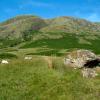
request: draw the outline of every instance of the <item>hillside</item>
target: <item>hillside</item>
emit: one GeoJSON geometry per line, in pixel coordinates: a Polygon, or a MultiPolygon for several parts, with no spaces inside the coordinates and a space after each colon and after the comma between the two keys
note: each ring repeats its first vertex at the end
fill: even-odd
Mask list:
{"type": "Polygon", "coordinates": [[[36,16],[30,16],[26,15],[28,16],[18,16],[14,18],[12,18],[0,24],[0,38],[6,38],[11,39],[18,38],[22,38],[23,34],[23,32],[33,30],[38,30],[44,26],[46,25],[46,24],[43,19],[40,18],[36,16]]]}
{"type": "Polygon", "coordinates": [[[90,33],[97,34],[95,33],[99,34],[100,30],[100,25],[97,23],[93,23],[83,19],[80,19],[72,17],[61,17],[50,19],[43,19],[39,17],[35,16],[28,15],[24,16],[26,15],[22,16],[18,16],[14,18],[12,18],[2,23],[0,23],[0,38],[8,38],[12,39],[14,38],[18,38],[22,37],[22,34],[26,31],[41,31],[45,33],[48,32],[61,32],[70,33],[79,34],[90,33]]]}
{"type": "Polygon", "coordinates": [[[95,23],[93,23],[84,19],[76,18],[72,17],[68,17],[64,16],[65,17],[58,17],[53,19],[49,19],[45,21],[49,24],[48,26],[43,28],[42,30],[44,31],[51,32],[49,31],[53,32],[56,31],[57,32],[61,32],[74,33],[78,33],[76,34],[80,33],[78,34],[87,33],[96,33],[100,32],[100,25],[95,23]]]}
{"type": "MultiPolygon", "coordinates": [[[[99,45],[100,41],[100,24],[98,23],[94,23],[83,19],[71,17],[61,17],[50,19],[44,19],[36,16],[32,16],[26,15],[28,16],[18,16],[14,18],[12,18],[0,24],[0,48],[9,47],[15,47],[18,45],[19,48],[39,48],[37,47],[44,48],[48,48],[54,50],[54,53],[60,51],[58,50],[62,50],[80,48],[93,50],[96,53],[100,53],[99,45]]],[[[41,54],[40,51],[39,53],[41,54]]]]}

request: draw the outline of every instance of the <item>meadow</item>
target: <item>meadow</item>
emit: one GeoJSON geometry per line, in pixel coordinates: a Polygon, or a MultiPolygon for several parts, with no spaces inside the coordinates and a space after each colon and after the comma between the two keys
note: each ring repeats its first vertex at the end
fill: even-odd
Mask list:
{"type": "Polygon", "coordinates": [[[99,72],[97,77],[93,78],[83,78],[81,73],[81,69],[76,70],[64,65],[63,60],[67,53],[68,52],[74,49],[87,49],[91,50],[97,54],[100,54],[100,50],[99,45],[100,41],[99,38],[95,39],[90,39],[82,36],[78,37],[72,34],[66,34],[68,35],[61,38],[56,39],[48,38],[49,39],[44,38],[38,39],[34,41],[33,40],[21,42],[21,43],[17,45],[20,41],[16,40],[17,41],[8,41],[10,42],[5,41],[2,43],[6,44],[1,46],[9,46],[7,47],[1,47],[0,51],[0,63],[1,61],[3,59],[7,59],[9,62],[9,64],[0,64],[0,100],[99,100],[100,96],[100,74],[99,72]],[[49,58],[52,63],[51,69],[48,63],[48,61],[44,58],[49,58]],[[31,60],[27,60],[23,59],[27,56],[32,57],[32,59],[31,60]],[[81,42],[80,44],[80,40],[81,38],[81,42]]]}
{"type": "Polygon", "coordinates": [[[53,67],[51,68],[48,67],[48,62],[43,58],[48,56],[41,56],[33,55],[32,58],[33,56],[32,60],[24,60],[24,56],[25,50],[22,54],[20,50],[19,55],[20,55],[19,58],[17,58],[9,59],[9,64],[5,65],[4,64],[0,64],[0,100],[81,100],[99,100],[100,96],[100,75],[94,78],[87,79],[82,77],[80,69],[76,70],[64,65],[63,62],[63,57],[51,57],[52,63],[53,63],[53,67]]]}

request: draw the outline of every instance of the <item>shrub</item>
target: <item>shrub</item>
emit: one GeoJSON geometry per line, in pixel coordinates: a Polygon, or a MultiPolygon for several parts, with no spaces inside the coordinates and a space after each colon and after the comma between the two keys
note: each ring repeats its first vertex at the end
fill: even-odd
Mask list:
{"type": "Polygon", "coordinates": [[[18,57],[14,54],[10,53],[0,53],[0,58],[3,59],[9,59],[16,58],[18,57]]]}

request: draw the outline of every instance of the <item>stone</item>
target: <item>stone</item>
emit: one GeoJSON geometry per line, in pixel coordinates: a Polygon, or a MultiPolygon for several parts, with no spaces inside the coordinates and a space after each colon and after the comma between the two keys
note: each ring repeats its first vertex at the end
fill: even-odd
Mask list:
{"type": "Polygon", "coordinates": [[[6,60],[2,60],[1,63],[3,64],[7,64],[10,63],[6,60]]]}
{"type": "Polygon", "coordinates": [[[27,60],[31,60],[33,58],[31,57],[26,57],[23,59],[27,60]]]}
{"type": "Polygon", "coordinates": [[[81,49],[79,50],[75,50],[68,53],[64,59],[64,63],[66,66],[73,67],[75,69],[76,69],[80,68],[81,70],[82,76],[86,78],[92,78],[97,76],[98,75],[97,72],[100,72],[100,56],[98,56],[92,52],[88,50],[85,50],[81,49]]]}
{"type": "Polygon", "coordinates": [[[84,68],[82,71],[82,73],[83,77],[88,78],[93,78],[97,76],[98,75],[95,70],[88,68],[84,68]]]}
{"type": "Polygon", "coordinates": [[[97,59],[96,58],[97,56],[92,52],[88,50],[85,50],[81,49],[79,50],[75,50],[71,52],[70,51],[64,59],[64,64],[67,65],[72,66],[70,67],[75,67],[80,68],[84,67],[84,64],[89,60],[97,59]]]}

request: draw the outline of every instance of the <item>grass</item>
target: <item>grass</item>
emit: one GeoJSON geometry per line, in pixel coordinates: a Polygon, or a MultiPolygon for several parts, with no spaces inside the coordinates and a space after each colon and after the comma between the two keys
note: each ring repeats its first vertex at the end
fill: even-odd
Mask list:
{"type": "Polygon", "coordinates": [[[46,56],[44,55],[49,56],[62,56],[63,54],[64,53],[59,53],[59,51],[57,50],[49,50],[45,51],[38,51],[35,53],[29,53],[25,55],[43,55],[46,56]]]}
{"type": "Polygon", "coordinates": [[[81,73],[80,75],[80,70],[74,70],[68,67],[65,67],[62,62],[61,58],[57,58],[53,60],[54,68],[55,69],[49,69],[48,66],[47,62],[44,61],[46,60],[43,60],[42,56],[34,56],[32,60],[28,61],[26,61],[20,58],[20,59],[13,60],[7,65],[0,65],[0,100],[81,100],[79,99],[86,100],[99,100],[100,96],[100,84],[99,76],[95,78],[91,79],[86,79],[82,78],[81,73]]]}
{"type": "MultiPolygon", "coordinates": [[[[100,40],[98,39],[93,40],[89,39],[86,40],[91,44],[86,43],[88,44],[84,43],[81,43],[83,44],[79,43],[79,38],[78,40],[77,36],[71,34],[71,35],[68,34],[67,36],[62,38],[56,39],[43,39],[35,41],[32,41],[27,43],[20,47],[25,49],[30,48],[40,48],[38,47],[42,48],[46,48],[53,49],[56,54],[58,54],[56,53],[60,51],[58,50],[69,49],[76,49],[74,48],[82,49],[86,49],[91,50],[97,54],[100,54],[100,50],[99,46],[100,40]]],[[[37,51],[38,54],[42,54],[40,50],[38,53],[37,51]]],[[[47,54],[47,53],[48,52],[44,53],[47,54]]],[[[51,53],[52,55],[52,50],[51,53]]]]}

